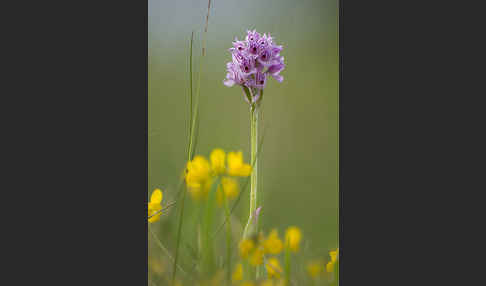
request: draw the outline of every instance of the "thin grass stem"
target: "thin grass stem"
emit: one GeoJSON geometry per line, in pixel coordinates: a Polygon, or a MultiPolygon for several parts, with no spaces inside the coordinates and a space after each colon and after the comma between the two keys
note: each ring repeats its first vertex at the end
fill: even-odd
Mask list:
{"type": "Polygon", "coordinates": [[[192,138],[192,133],[193,123],[192,125],[193,119],[193,75],[192,68],[193,58],[192,60],[193,54],[193,43],[194,31],[192,31],[191,34],[190,46],[189,63],[189,71],[190,97],[190,111],[189,132],[188,153],[189,155],[190,153],[191,144],[192,138]]]}
{"type": "Polygon", "coordinates": [[[188,190],[184,189],[182,194],[181,209],[179,219],[177,235],[176,251],[172,274],[172,285],[174,285],[177,269],[177,263],[179,255],[179,250],[181,235],[182,225],[184,212],[185,200],[186,195],[187,191],[188,190]]]}
{"type": "Polygon", "coordinates": [[[149,225],[149,231],[153,237],[156,242],[156,243],[167,256],[174,264],[174,265],[178,265],[177,266],[181,272],[185,275],[187,274],[187,272],[183,270],[183,269],[180,265],[176,264],[175,260],[172,256],[168,250],[162,243],[155,233],[153,231],[151,227],[149,225]]]}
{"type": "Polygon", "coordinates": [[[231,285],[231,227],[230,212],[227,198],[223,191],[224,204],[225,214],[227,219],[228,219],[226,235],[226,241],[227,245],[226,252],[227,260],[226,264],[227,272],[226,271],[227,277],[227,285],[231,285]]]}
{"type": "Polygon", "coordinates": [[[148,215],[148,219],[149,219],[159,214],[159,213],[163,213],[161,212],[165,211],[171,207],[176,204],[175,200],[174,202],[172,202],[168,204],[162,209],[149,216],[148,215]]]}
{"type": "Polygon", "coordinates": [[[290,283],[290,273],[291,269],[290,262],[290,250],[289,243],[287,240],[285,248],[285,256],[284,260],[285,266],[285,280],[287,285],[291,284],[290,283]]]}

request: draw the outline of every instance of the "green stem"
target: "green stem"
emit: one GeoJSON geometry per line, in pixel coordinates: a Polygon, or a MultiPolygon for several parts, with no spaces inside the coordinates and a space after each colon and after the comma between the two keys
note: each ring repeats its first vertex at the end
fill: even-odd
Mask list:
{"type": "Polygon", "coordinates": [[[227,258],[227,284],[230,285],[231,283],[231,231],[230,212],[228,202],[223,190],[222,189],[224,200],[224,202],[225,214],[228,220],[227,227],[227,232],[226,236],[227,244],[227,254],[226,252],[227,258]]]}
{"type": "MultiPolygon", "coordinates": [[[[190,153],[192,141],[192,133],[193,123],[192,125],[193,119],[193,82],[192,61],[192,56],[193,52],[192,50],[193,46],[193,42],[194,32],[192,32],[191,35],[190,47],[190,51],[189,62],[190,60],[189,67],[189,71],[190,77],[189,81],[190,85],[190,111],[189,132],[188,154],[191,154],[190,153]]],[[[191,159],[189,155],[189,160],[191,159]]]]}
{"type": "Polygon", "coordinates": [[[244,239],[253,233],[257,231],[257,227],[256,220],[252,228],[252,223],[253,217],[255,213],[257,205],[257,192],[258,164],[257,160],[258,146],[258,116],[259,110],[257,104],[253,103],[250,109],[250,128],[251,160],[251,164],[253,167],[251,174],[250,183],[250,204],[249,217],[248,221],[244,230],[243,237],[244,239]]]}
{"type": "Polygon", "coordinates": [[[219,177],[218,177],[211,187],[206,200],[205,205],[205,211],[203,221],[202,231],[203,249],[202,261],[203,271],[204,275],[212,275],[213,271],[215,267],[214,254],[214,247],[213,245],[214,241],[210,239],[210,234],[212,227],[213,220],[214,214],[214,208],[216,193],[221,181],[219,177]]]}
{"type": "Polygon", "coordinates": [[[286,284],[284,285],[290,285],[290,270],[291,272],[290,265],[290,250],[289,245],[287,240],[285,248],[285,256],[284,260],[285,264],[285,278],[286,284]]]}

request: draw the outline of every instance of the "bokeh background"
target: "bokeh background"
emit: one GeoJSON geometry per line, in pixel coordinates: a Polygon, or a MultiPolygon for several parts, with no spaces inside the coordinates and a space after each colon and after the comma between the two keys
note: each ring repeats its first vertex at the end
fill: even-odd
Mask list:
{"type": "MultiPolygon", "coordinates": [[[[265,133],[263,148],[259,158],[259,191],[263,193],[263,207],[260,220],[263,229],[278,228],[281,235],[289,225],[297,225],[302,229],[306,243],[314,252],[326,255],[327,250],[338,247],[338,83],[339,79],[338,40],[338,0],[252,0],[248,1],[212,0],[207,38],[207,52],[201,77],[200,120],[198,143],[196,153],[208,156],[212,149],[218,147],[228,150],[243,150],[246,163],[250,160],[249,137],[249,108],[239,87],[229,88],[223,85],[226,63],[232,59],[228,50],[235,36],[244,38],[247,28],[270,33],[277,43],[285,46],[281,54],[285,57],[286,69],[281,73],[284,77],[283,84],[270,79],[265,90],[260,134],[265,133]]],[[[194,71],[198,72],[202,36],[208,4],[206,0],[148,0],[148,69],[149,183],[148,196],[154,188],[164,189],[164,204],[173,200],[186,160],[189,119],[189,44],[191,31],[195,30],[194,71]]],[[[155,226],[170,248],[176,235],[175,228],[176,212],[167,213],[155,226]]],[[[249,189],[237,210],[242,222],[246,221],[249,189]]]]}

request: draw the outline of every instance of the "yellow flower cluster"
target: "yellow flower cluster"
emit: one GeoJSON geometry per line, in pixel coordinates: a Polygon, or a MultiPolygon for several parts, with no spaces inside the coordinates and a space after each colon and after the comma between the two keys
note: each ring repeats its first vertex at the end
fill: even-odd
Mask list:
{"type": "Polygon", "coordinates": [[[250,238],[245,239],[240,242],[239,247],[240,254],[241,258],[246,259],[248,258],[249,263],[254,266],[261,265],[263,262],[263,256],[266,254],[278,255],[283,249],[283,241],[279,238],[277,230],[273,229],[267,237],[264,237],[263,234],[250,238]]]}
{"type": "Polygon", "coordinates": [[[161,190],[159,189],[155,189],[152,194],[150,200],[148,204],[148,220],[150,224],[159,220],[162,213],[161,211],[162,209],[161,203],[163,198],[163,194],[161,190]]]}
{"type": "Polygon", "coordinates": [[[334,268],[338,258],[338,254],[339,248],[335,249],[337,250],[331,251],[329,252],[330,258],[331,256],[331,261],[328,262],[326,266],[326,271],[330,273],[334,272],[334,268]]]}
{"type": "Polygon", "coordinates": [[[212,151],[210,155],[211,167],[212,172],[214,176],[223,175],[246,177],[251,174],[251,166],[243,162],[243,155],[241,151],[235,152],[229,152],[226,157],[225,151],[221,149],[217,148],[212,151]]]}
{"type": "Polygon", "coordinates": [[[232,199],[238,196],[239,190],[238,182],[232,177],[236,176],[245,177],[250,175],[251,171],[251,166],[243,162],[243,155],[241,151],[237,152],[229,152],[227,155],[224,150],[217,148],[212,151],[208,160],[204,157],[199,155],[194,157],[193,160],[188,162],[186,168],[185,180],[189,190],[193,199],[198,200],[206,197],[210,189],[215,177],[221,176],[221,183],[217,190],[217,202],[221,206],[225,198],[232,199]]]}
{"type": "MultiPolygon", "coordinates": [[[[322,260],[312,260],[307,263],[307,271],[309,275],[310,276],[314,279],[315,279],[321,276],[321,275],[324,271],[324,264],[322,260]]],[[[328,252],[331,258],[331,260],[327,263],[325,268],[328,273],[333,273],[338,257],[338,250],[340,249],[337,249],[333,251],[328,252]]]]}
{"type": "MultiPolygon", "coordinates": [[[[265,267],[269,280],[263,281],[260,286],[271,285],[277,285],[273,279],[280,279],[283,275],[283,268],[282,268],[279,260],[274,256],[265,259],[265,255],[278,255],[283,251],[284,245],[283,241],[279,237],[277,229],[272,229],[267,237],[261,233],[250,238],[242,240],[239,245],[239,253],[241,258],[247,261],[250,265],[255,266],[262,265],[265,261],[265,267]]],[[[286,239],[290,241],[289,248],[294,249],[298,249],[298,244],[300,240],[301,236],[300,230],[295,227],[287,229],[286,239]],[[296,230],[299,236],[296,240],[296,230]]],[[[243,280],[243,272],[241,263],[236,266],[236,267],[233,273],[233,282],[243,280]]]]}

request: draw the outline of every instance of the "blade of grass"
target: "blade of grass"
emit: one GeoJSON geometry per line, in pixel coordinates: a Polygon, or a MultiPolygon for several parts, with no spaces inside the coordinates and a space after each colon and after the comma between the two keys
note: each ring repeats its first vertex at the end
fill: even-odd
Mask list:
{"type": "Polygon", "coordinates": [[[191,142],[192,138],[191,137],[192,132],[193,110],[193,75],[192,68],[193,58],[192,60],[193,54],[193,45],[194,31],[192,31],[191,34],[190,46],[189,63],[189,75],[190,93],[189,91],[190,99],[190,113],[189,130],[189,134],[188,139],[189,137],[188,148],[188,154],[190,154],[191,142]]]}
{"type": "Polygon", "coordinates": [[[178,259],[180,242],[181,236],[182,225],[183,217],[184,212],[185,198],[187,191],[184,187],[184,189],[182,195],[181,209],[179,219],[177,235],[176,251],[173,268],[172,277],[172,285],[174,285],[176,275],[177,267],[176,268],[178,259]]]}
{"type": "Polygon", "coordinates": [[[288,284],[290,281],[290,253],[288,245],[285,248],[285,259],[284,257],[285,265],[285,279],[288,284]]]}
{"type": "MultiPolygon", "coordinates": [[[[188,161],[192,160],[193,154],[194,148],[193,150],[194,132],[195,128],[194,127],[197,120],[198,107],[199,105],[200,91],[201,73],[204,60],[205,50],[205,44],[209,19],[209,15],[211,0],[209,0],[208,5],[208,9],[206,17],[206,23],[203,37],[202,48],[202,54],[199,67],[198,80],[195,106],[194,115],[192,118],[190,127],[191,131],[189,140],[188,157],[188,161]]],[[[184,206],[185,199],[187,188],[184,187],[182,197],[181,210],[179,220],[177,241],[176,248],[175,260],[173,268],[172,279],[172,284],[174,284],[177,270],[176,263],[179,255],[180,239],[181,231],[183,222],[184,206]]],[[[190,50],[191,54],[190,56],[191,62],[190,66],[192,66],[192,41],[193,37],[191,35],[191,46],[190,50]]],[[[192,72],[190,75],[192,82],[192,72]]],[[[191,95],[192,93],[192,87],[191,89],[191,95]]],[[[192,110],[192,103],[191,108],[192,110]]]]}
{"type": "MultiPolygon", "coordinates": [[[[149,224],[149,230],[151,234],[156,242],[156,243],[167,256],[174,264],[175,262],[175,260],[167,249],[162,243],[155,233],[154,233],[152,229],[149,224]]],[[[177,265],[177,266],[181,272],[185,275],[187,274],[187,272],[183,270],[183,268],[179,265],[177,265]]]]}
{"type": "Polygon", "coordinates": [[[212,224],[214,215],[216,193],[218,188],[220,184],[220,178],[218,177],[211,187],[208,196],[205,206],[205,210],[204,215],[202,227],[202,259],[203,263],[202,265],[204,269],[204,274],[212,274],[215,265],[213,249],[213,242],[215,241],[210,238],[210,232],[212,228],[212,224]]]}
{"type": "Polygon", "coordinates": [[[149,219],[164,211],[168,209],[174,205],[175,205],[176,202],[174,202],[176,201],[172,202],[168,204],[162,209],[149,216],[148,215],[148,219],[149,219]]]}
{"type": "MultiPolygon", "coordinates": [[[[190,50],[190,65],[189,63],[190,69],[190,106],[191,104],[190,111],[190,129],[188,149],[188,161],[192,160],[192,146],[194,138],[194,123],[197,118],[198,103],[199,95],[199,89],[196,98],[196,103],[195,114],[193,115],[193,109],[192,83],[192,57],[193,49],[192,51],[193,43],[194,32],[191,33],[190,50]]],[[[176,276],[177,268],[176,266],[179,255],[179,249],[180,245],[181,233],[183,222],[184,210],[186,193],[188,188],[182,188],[182,200],[178,226],[177,235],[176,250],[175,257],[172,274],[172,284],[174,284],[176,276]]]]}
{"type": "Polygon", "coordinates": [[[198,120],[195,123],[195,133],[193,145],[192,152],[192,154],[195,154],[199,140],[199,130],[201,117],[201,113],[199,112],[198,116],[198,120]]]}
{"type": "Polygon", "coordinates": [[[230,216],[229,203],[223,190],[224,205],[225,213],[227,221],[228,221],[227,226],[226,242],[227,244],[226,254],[227,258],[226,266],[227,270],[227,285],[231,285],[231,223],[230,216]]]}
{"type": "Polygon", "coordinates": [[[192,121],[191,137],[190,141],[189,154],[189,160],[191,160],[194,152],[193,144],[194,132],[195,128],[194,127],[196,123],[198,111],[199,100],[200,96],[201,80],[201,76],[202,68],[204,61],[206,41],[208,25],[210,8],[211,4],[211,0],[209,0],[208,3],[208,7],[204,32],[202,40],[202,54],[200,60],[198,76],[197,84],[197,88],[194,113],[194,117],[192,121]]]}

